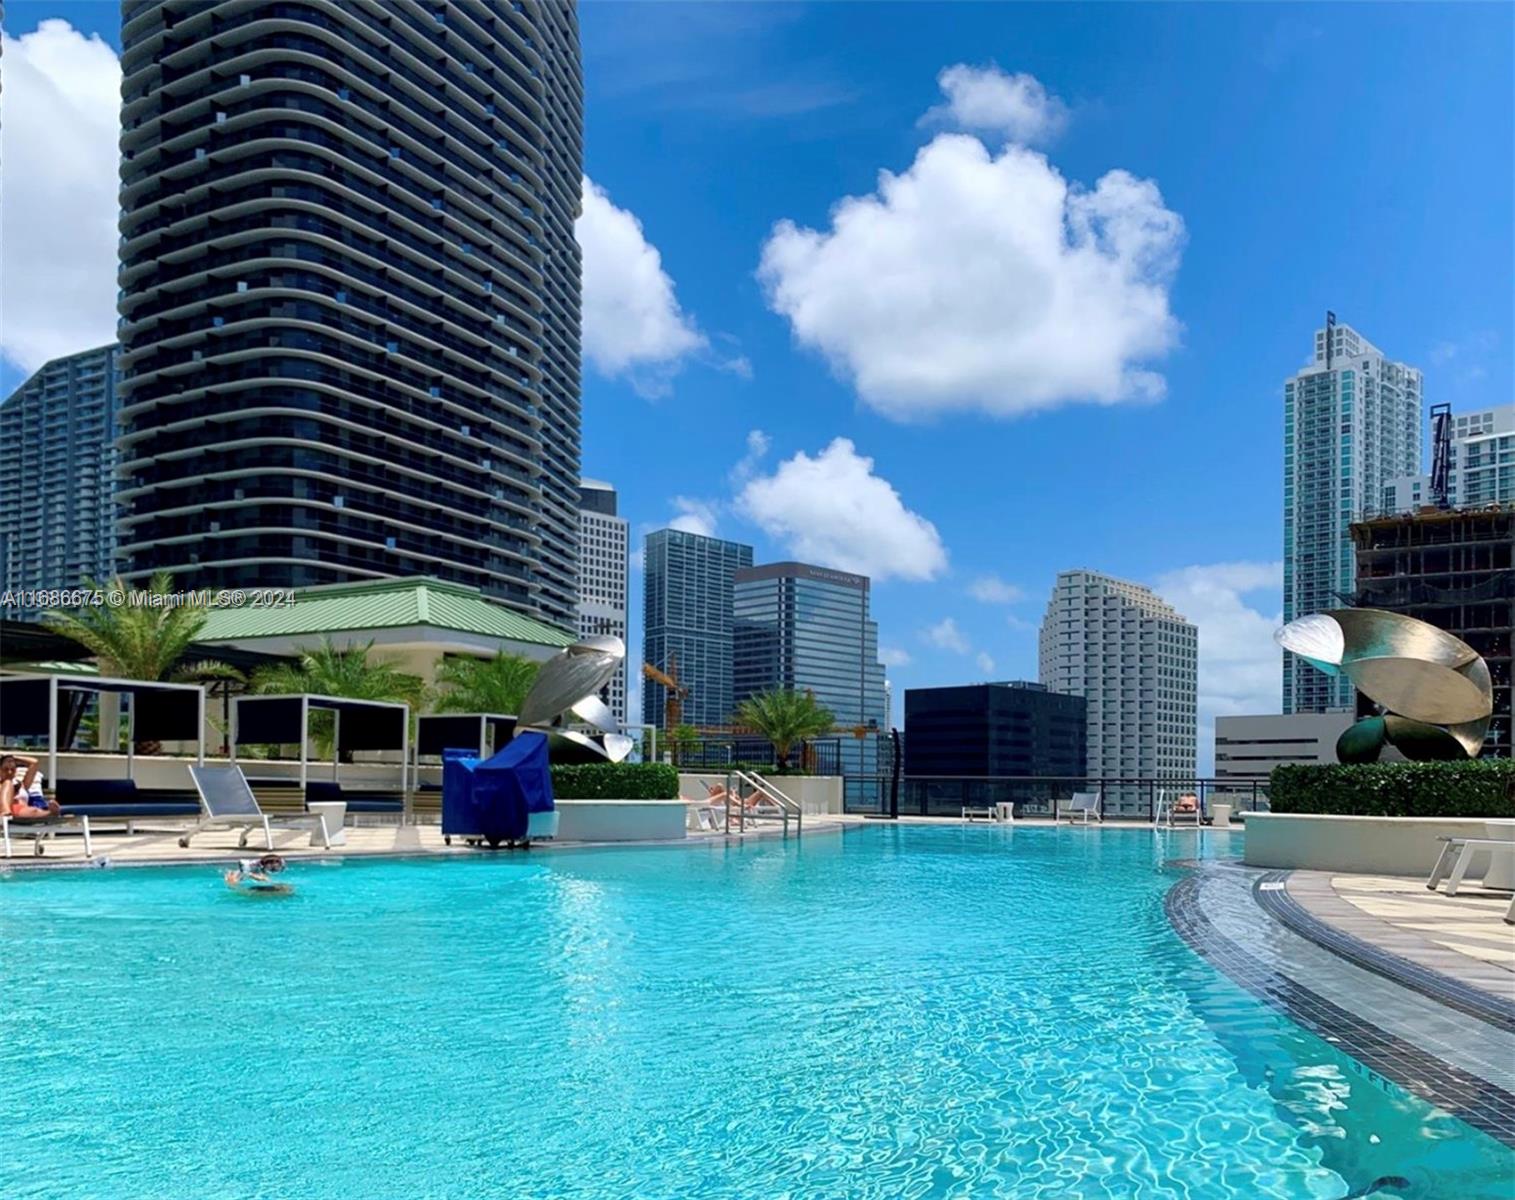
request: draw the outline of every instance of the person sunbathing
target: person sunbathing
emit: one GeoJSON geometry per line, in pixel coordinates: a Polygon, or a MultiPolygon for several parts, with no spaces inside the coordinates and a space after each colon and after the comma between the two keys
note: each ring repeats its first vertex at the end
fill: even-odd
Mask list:
{"type": "Polygon", "coordinates": [[[0,757],[0,809],[14,819],[30,820],[57,816],[61,810],[57,801],[40,796],[34,797],[30,790],[38,771],[38,759],[25,755],[7,754],[0,757]]]}
{"type": "Polygon", "coordinates": [[[1178,796],[1173,811],[1177,814],[1195,814],[1198,810],[1197,797],[1191,793],[1178,796]]]}

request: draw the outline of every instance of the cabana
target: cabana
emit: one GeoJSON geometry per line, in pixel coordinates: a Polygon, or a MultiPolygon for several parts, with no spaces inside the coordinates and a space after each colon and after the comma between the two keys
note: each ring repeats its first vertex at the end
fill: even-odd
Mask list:
{"type": "Polygon", "coordinates": [[[194,742],[197,763],[204,764],[205,693],[203,686],[80,675],[16,673],[0,676],[0,744],[10,745],[21,739],[45,739],[47,760],[45,782],[66,813],[85,813],[97,819],[160,816],[195,816],[199,810],[198,799],[190,789],[138,788],[134,777],[136,744],[149,741],[194,742]],[[126,778],[59,778],[58,753],[72,744],[91,695],[115,694],[126,697],[126,778]]]}
{"type": "Polygon", "coordinates": [[[416,762],[417,770],[422,756],[441,758],[445,750],[454,749],[476,750],[481,760],[504,746],[513,734],[517,721],[515,715],[472,713],[468,714],[434,713],[417,717],[416,762]]]}
{"type": "Polygon", "coordinates": [[[239,745],[299,745],[298,786],[306,807],[315,802],[344,802],[350,814],[404,815],[409,787],[409,705],[401,702],[364,700],[308,694],[237,697],[234,702],[230,744],[231,762],[235,763],[239,745]],[[397,794],[371,788],[344,790],[339,778],[342,754],[360,751],[399,751],[400,780],[397,794]],[[330,781],[310,779],[310,712],[325,711],[333,713],[333,752],[330,781]]]}

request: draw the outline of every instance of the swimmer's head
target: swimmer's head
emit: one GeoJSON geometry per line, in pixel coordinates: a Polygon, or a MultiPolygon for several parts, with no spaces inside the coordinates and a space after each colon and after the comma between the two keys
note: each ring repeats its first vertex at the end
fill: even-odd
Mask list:
{"type": "Polygon", "coordinates": [[[256,869],[268,873],[275,873],[283,871],[286,866],[285,860],[277,854],[267,854],[256,860],[256,869]]]}

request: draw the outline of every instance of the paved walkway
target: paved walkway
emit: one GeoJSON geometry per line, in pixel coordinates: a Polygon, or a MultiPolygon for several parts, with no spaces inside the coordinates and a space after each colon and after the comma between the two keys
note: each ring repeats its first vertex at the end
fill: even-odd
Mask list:
{"type": "Polygon", "coordinates": [[[1427,890],[1422,879],[1294,870],[1287,879],[1287,893],[1307,914],[1353,940],[1509,1001],[1515,1001],[1515,928],[1502,920],[1511,898],[1508,892],[1488,891],[1466,882],[1455,897],[1427,890]]]}

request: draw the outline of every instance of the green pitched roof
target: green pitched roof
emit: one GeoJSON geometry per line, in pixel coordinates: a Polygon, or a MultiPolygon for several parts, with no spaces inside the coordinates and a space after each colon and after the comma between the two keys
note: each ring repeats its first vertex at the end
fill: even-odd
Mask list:
{"type": "Polygon", "coordinates": [[[567,632],[512,611],[473,588],[429,578],[409,578],[296,589],[294,604],[280,607],[213,608],[196,642],[240,641],[268,637],[335,634],[420,625],[513,641],[556,647],[567,646],[577,639],[567,632]]]}

